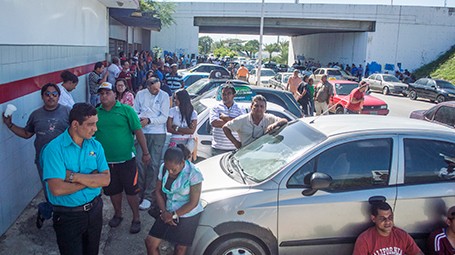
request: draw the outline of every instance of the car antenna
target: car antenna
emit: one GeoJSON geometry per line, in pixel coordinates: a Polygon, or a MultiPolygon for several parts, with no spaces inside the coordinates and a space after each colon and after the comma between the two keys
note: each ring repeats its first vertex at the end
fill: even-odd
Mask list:
{"type": "MultiPolygon", "coordinates": [[[[312,124],[318,119],[322,116],[326,114],[328,112],[335,107],[339,105],[340,104],[334,104],[321,114],[315,118],[311,121],[308,123],[312,124]]],[[[340,100],[347,102],[349,102],[345,99],[341,98],[340,100]]]]}

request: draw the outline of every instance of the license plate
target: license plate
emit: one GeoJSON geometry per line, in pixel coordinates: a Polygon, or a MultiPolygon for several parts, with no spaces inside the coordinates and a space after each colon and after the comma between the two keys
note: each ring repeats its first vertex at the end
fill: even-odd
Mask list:
{"type": "Polygon", "coordinates": [[[369,115],[370,114],[372,115],[376,115],[379,113],[376,111],[370,111],[369,115]]]}

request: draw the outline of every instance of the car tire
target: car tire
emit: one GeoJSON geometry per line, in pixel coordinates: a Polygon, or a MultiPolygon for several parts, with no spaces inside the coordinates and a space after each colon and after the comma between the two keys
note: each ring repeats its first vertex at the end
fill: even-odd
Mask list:
{"type": "Polygon", "coordinates": [[[335,114],[344,114],[344,108],[342,106],[338,106],[336,109],[335,114]]]}
{"type": "Polygon", "coordinates": [[[437,95],[436,102],[437,103],[441,103],[445,101],[445,97],[443,95],[439,95],[438,97],[437,95]]]}
{"type": "Polygon", "coordinates": [[[383,86],[382,94],[385,95],[389,95],[390,91],[388,87],[386,85],[384,88],[383,86]]]}
{"type": "Polygon", "coordinates": [[[417,94],[415,90],[411,90],[409,93],[409,98],[412,100],[416,100],[417,98],[417,94]]]}
{"type": "Polygon", "coordinates": [[[209,249],[203,254],[218,255],[233,255],[237,254],[252,255],[259,255],[268,254],[268,253],[261,244],[247,237],[233,237],[226,240],[226,239],[216,243],[213,247],[209,247],[209,249]]]}

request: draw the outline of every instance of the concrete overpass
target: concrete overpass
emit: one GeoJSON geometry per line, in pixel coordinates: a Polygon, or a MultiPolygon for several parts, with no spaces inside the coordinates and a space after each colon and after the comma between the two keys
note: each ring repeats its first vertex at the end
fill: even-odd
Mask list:
{"type": "MultiPolygon", "coordinates": [[[[455,9],[443,7],[398,6],[382,5],[274,3],[273,3],[265,3],[264,8],[264,35],[284,35],[291,36],[289,56],[289,62],[302,57],[318,60],[323,64],[335,61],[347,64],[363,64],[375,62],[383,67],[400,63],[403,68],[414,69],[433,60],[455,44],[455,9]]],[[[232,3],[182,2],[177,4],[175,16],[176,25],[152,34],[151,45],[160,47],[164,50],[181,54],[198,54],[198,33],[253,34],[259,34],[259,28],[261,3],[232,3]]]]}

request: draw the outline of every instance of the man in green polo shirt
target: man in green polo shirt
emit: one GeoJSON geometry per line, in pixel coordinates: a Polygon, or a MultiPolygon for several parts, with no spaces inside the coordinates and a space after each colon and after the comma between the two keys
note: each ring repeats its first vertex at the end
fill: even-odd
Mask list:
{"type": "Polygon", "coordinates": [[[76,103],[69,114],[70,127],[50,142],[43,150],[41,154],[41,160],[43,168],[43,180],[46,184],[46,191],[50,202],[53,206],[53,226],[55,231],[60,254],[83,254],[94,255],[98,254],[103,218],[102,213],[103,203],[100,197],[101,189],[110,183],[110,174],[102,145],[92,137],[96,130],[96,123],[98,119],[96,109],[91,104],[83,103],[76,103]]]}
{"type": "Polygon", "coordinates": [[[104,81],[98,89],[101,103],[98,109],[98,121],[97,125],[98,129],[95,135],[95,139],[101,143],[105,151],[106,158],[111,172],[111,180],[110,185],[104,188],[104,193],[110,197],[115,211],[113,218],[109,222],[109,226],[114,227],[118,227],[123,219],[122,214],[122,192],[125,191],[128,203],[132,211],[133,217],[130,229],[130,233],[134,234],[140,232],[141,226],[139,215],[139,201],[137,195],[139,191],[137,180],[138,175],[135,157],[134,133],[143,152],[142,160],[145,165],[150,163],[151,156],[146,145],[145,137],[142,131],[140,121],[134,109],[128,105],[122,104],[116,100],[116,95],[112,89],[112,84],[104,81]]]}

